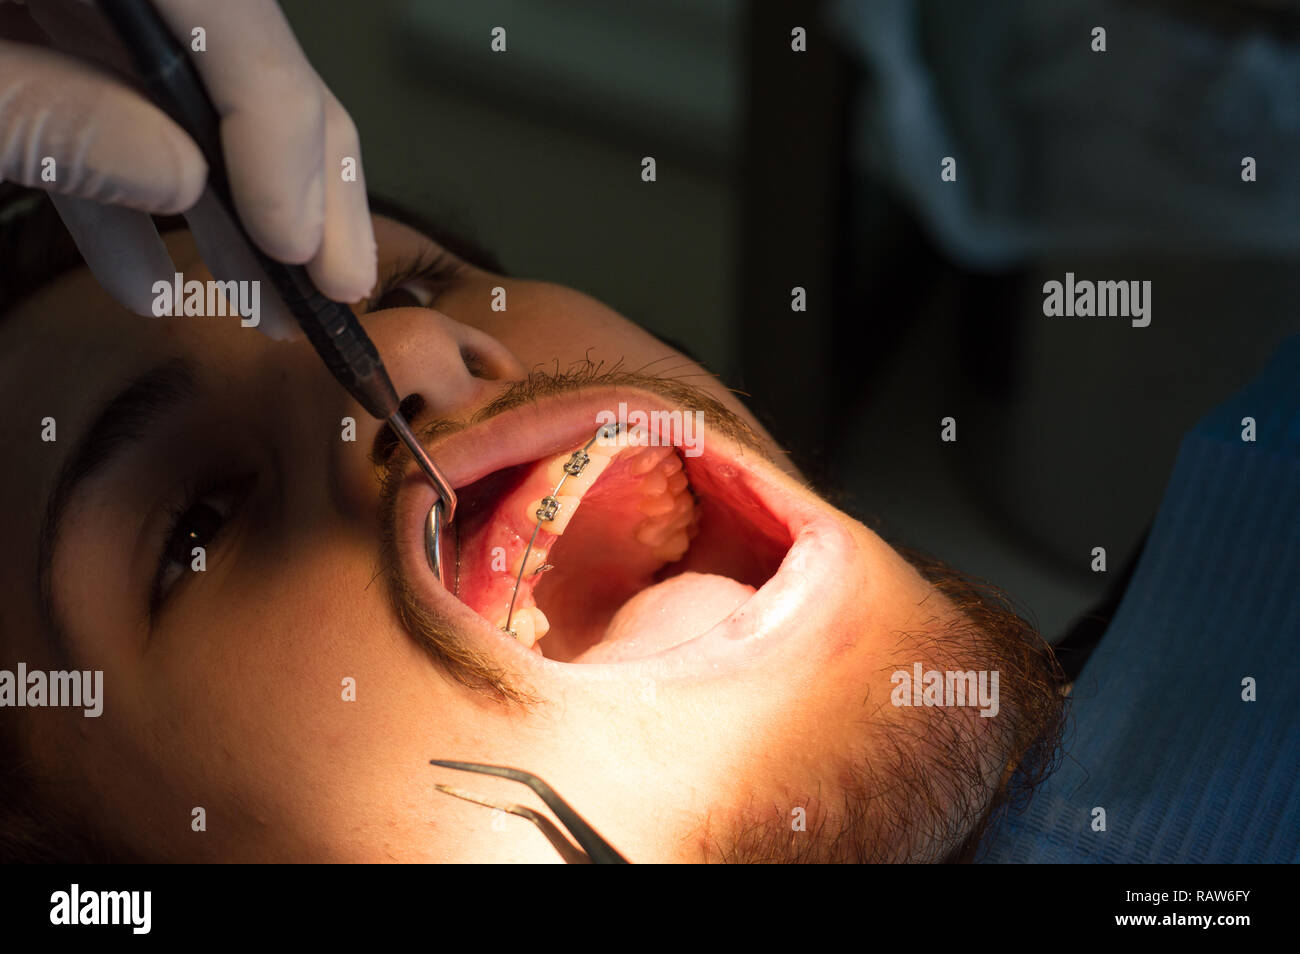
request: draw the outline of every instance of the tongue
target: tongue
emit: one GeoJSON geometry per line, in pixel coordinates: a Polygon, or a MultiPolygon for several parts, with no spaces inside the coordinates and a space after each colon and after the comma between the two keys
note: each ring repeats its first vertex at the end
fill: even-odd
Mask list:
{"type": "Polygon", "coordinates": [[[639,592],[625,603],[613,616],[602,640],[575,660],[585,663],[616,662],[644,657],[670,649],[704,633],[726,618],[755,592],[754,588],[724,576],[691,572],[684,572],[639,592]]]}

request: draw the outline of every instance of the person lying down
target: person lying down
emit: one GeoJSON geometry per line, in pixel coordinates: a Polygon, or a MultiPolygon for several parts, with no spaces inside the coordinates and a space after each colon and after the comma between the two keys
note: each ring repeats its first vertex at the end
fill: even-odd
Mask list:
{"type": "MultiPolygon", "coordinates": [[[[430,765],[437,758],[517,767],[542,777],[631,862],[967,860],[985,828],[1051,769],[1063,715],[1062,680],[1049,646],[1003,600],[932,560],[899,551],[815,493],[735,395],[693,361],[597,301],[566,287],[503,275],[492,259],[398,209],[375,204],[380,281],[359,311],[400,392],[407,417],[459,492],[448,589],[433,576],[424,549],[425,520],[436,496],[402,447],[339,388],[306,342],[273,342],[234,317],[138,317],[111,301],[83,266],[58,267],[70,246],[49,209],[20,231],[23,292],[2,302],[4,556],[3,669],[103,674],[99,714],[33,697],[1,707],[0,843],[6,860],[551,862],[561,857],[529,821],[444,795],[434,785],[450,784],[493,800],[542,806],[518,784],[430,765]],[[580,448],[587,464],[552,491],[580,448]],[[551,496],[559,506],[551,521],[537,518],[551,496]]],[[[172,222],[164,241],[185,279],[210,280],[189,233],[172,222]]]]}

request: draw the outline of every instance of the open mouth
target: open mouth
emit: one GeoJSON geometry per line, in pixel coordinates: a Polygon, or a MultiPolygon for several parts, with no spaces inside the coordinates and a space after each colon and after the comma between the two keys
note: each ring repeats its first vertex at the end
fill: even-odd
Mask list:
{"type": "Polygon", "coordinates": [[[850,582],[860,549],[845,519],[754,450],[712,427],[693,447],[675,442],[667,418],[676,411],[648,392],[620,388],[560,396],[509,410],[439,441],[430,451],[456,487],[459,503],[444,558],[453,570],[445,590],[430,570],[424,552],[424,527],[437,493],[413,467],[398,498],[401,559],[415,595],[483,649],[511,649],[516,665],[536,664],[601,678],[619,673],[659,677],[727,672],[765,653],[835,652],[842,618],[863,605],[863,584],[850,582]],[[666,416],[659,426],[621,431],[615,440],[590,444],[581,474],[569,474],[556,492],[564,466],[595,437],[604,414],[624,401],[666,416]],[[553,520],[537,520],[550,495],[557,504],[553,520]]]}
{"type": "Polygon", "coordinates": [[[733,614],[776,572],[793,541],[788,531],[745,487],[709,466],[702,453],[691,457],[669,442],[671,435],[643,428],[622,434],[603,429],[597,437],[560,453],[496,470],[459,491],[457,597],[491,624],[547,658],[563,662],[620,662],[656,655],[699,637],[733,614]]]}

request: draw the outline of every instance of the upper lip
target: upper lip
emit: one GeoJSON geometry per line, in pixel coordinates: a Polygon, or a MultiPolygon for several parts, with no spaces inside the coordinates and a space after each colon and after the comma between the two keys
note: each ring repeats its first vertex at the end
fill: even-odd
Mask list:
{"type": "MultiPolygon", "coordinates": [[[[761,456],[716,433],[713,427],[706,438],[701,459],[708,466],[732,466],[776,518],[785,524],[794,542],[776,574],[738,612],[712,629],[728,637],[728,646],[714,648],[709,657],[715,671],[728,662],[737,663],[761,653],[774,651],[780,640],[767,638],[799,627],[798,623],[812,621],[830,605],[816,584],[851,565],[856,546],[841,516],[761,456]]],[[[568,451],[595,434],[597,413],[629,400],[644,409],[674,410],[673,404],[647,390],[615,386],[554,397],[514,408],[434,442],[428,449],[455,488],[459,489],[501,469],[568,451]]],[[[679,677],[697,668],[687,665],[695,640],[653,657],[624,663],[571,665],[548,660],[501,636],[488,622],[439,585],[429,569],[424,554],[424,523],[437,497],[436,490],[412,464],[399,490],[396,505],[398,555],[404,575],[419,598],[448,618],[460,636],[478,644],[476,648],[510,654],[509,663],[521,670],[547,669],[579,677],[606,678],[610,668],[656,678],[679,677]]]]}

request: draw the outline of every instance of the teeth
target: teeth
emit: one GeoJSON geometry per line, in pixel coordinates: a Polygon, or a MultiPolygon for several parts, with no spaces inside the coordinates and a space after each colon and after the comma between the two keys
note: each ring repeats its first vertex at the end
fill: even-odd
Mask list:
{"type": "Polygon", "coordinates": [[[672,451],[672,447],[647,447],[629,462],[628,470],[632,475],[637,476],[648,473],[656,468],[672,451]]]}
{"type": "Polygon", "coordinates": [[[675,500],[673,495],[669,493],[663,493],[650,496],[643,497],[639,505],[640,512],[648,516],[657,516],[667,513],[675,507],[675,500]]]}
{"type": "MultiPolygon", "coordinates": [[[[531,648],[536,641],[534,617],[523,607],[514,612],[510,628],[516,640],[527,648],[531,648]]],[[[502,615],[497,624],[500,629],[505,629],[506,618],[502,615]]]]}
{"type": "Polygon", "coordinates": [[[674,505],[670,513],[674,518],[668,521],[671,525],[684,527],[694,515],[694,499],[688,494],[682,494],[674,498],[674,505]]]}
{"type": "Polygon", "coordinates": [[[654,548],[652,552],[656,558],[669,562],[674,562],[680,559],[690,547],[690,537],[685,529],[675,531],[660,545],[654,548]]]}
{"type": "Polygon", "coordinates": [[[679,531],[683,532],[694,517],[692,499],[688,495],[677,498],[672,509],[666,513],[645,519],[637,528],[636,535],[637,540],[651,549],[657,548],[670,537],[679,531]]]}
{"type": "Polygon", "coordinates": [[[640,487],[641,493],[647,496],[656,496],[666,494],[668,490],[667,479],[659,470],[653,470],[646,474],[642,479],[640,487]]]}
{"type": "Polygon", "coordinates": [[[622,448],[617,434],[598,436],[588,449],[587,453],[593,457],[600,456],[610,458],[617,455],[622,448]]]}
{"type": "MultiPolygon", "coordinates": [[[[545,561],[547,553],[539,547],[535,547],[528,553],[527,564],[524,568],[523,579],[531,576],[545,561]]],[[[514,561],[509,571],[511,579],[520,579],[520,570],[523,559],[523,552],[514,561]]],[[[534,522],[536,520],[534,511],[534,522]]]]}
{"type": "MultiPolygon", "coordinates": [[[[533,648],[537,641],[544,637],[549,631],[550,625],[546,616],[537,606],[515,608],[511,623],[511,629],[514,633],[514,638],[527,648],[533,648]]],[[[505,619],[503,615],[498,621],[497,625],[499,629],[505,630],[505,619]]]]}
{"type": "Polygon", "coordinates": [[[589,459],[578,476],[566,474],[564,468],[572,456],[567,454],[552,459],[547,468],[547,481],[553,487],[564,477],[563,491],[571,495],[581,497],[599,477],[612,461],[611,457],[589,455],[589,459]]]}
{"type": "Polygon", "coordinates": [[[680,458],[670,447],[648,449],[630,470],[643,472],[639,509],[646,517],[635,530],[636,539],[649,549],[656,558],[668,562],[678,561],[689,548],[690,540],[699,532],[694,499],[688,490],[689,483],[680,458]]]}
{"type": "Polygon", "coordinates": [[[539,607],[534,606],[526,608],[524,611],[530,614],[532,618],[535,640],[539,640],[545,636],[549,631],[550,627],[549,621],[545,615],[539,607]]]}
{"type": "MultiPolygon", "coordinates": [[[[562,535],[581,501],[580,497],[561,494],[553,498],[559,505],[552,520],[542,522],[542,529],[556,535],[562,535]]],[[[543,509],[543,498],[538,498],[527,505],[524,509],[524,516],[527,523],[536,523],[538,519],[538,511],[543,509]]]]}
{"type": "MultiPolygon", "coordinates": [[[[583,496],[607,470],[613,458],[621,454],[629,475],[640,477],[638,509],[645,516],[632,534],[661,563],[673,563],[682,559],[699,530],[699,517],[682,460],[671,447],[619,447],[618,436],[597,439],[586,451],[586,461],[572,453],[560,454],[546,462],[546,482],[553,487],[563,479],[562,492],[534,499],[521,508],[525,525],[536,524],[542,511],[541,527],[554,536],[563,535],[581,503],[583,496]],[[580,474],[570,474],[565,465],[582,464],[580,474]]],[[[525,647],[541,653],[538,641],[548,633],[551,626],[544,613],[534,605],[517,607],[510,622],[515,639],[525,647]]],[[[522,551],[514,560],[509,571],[512,578],[531,579],[547,560],[548,538],[543,538],[528,552],[526,562],[522,551]]],[[[498,628],[504,628],[504,617],[498,621],[498,628]]]]}

